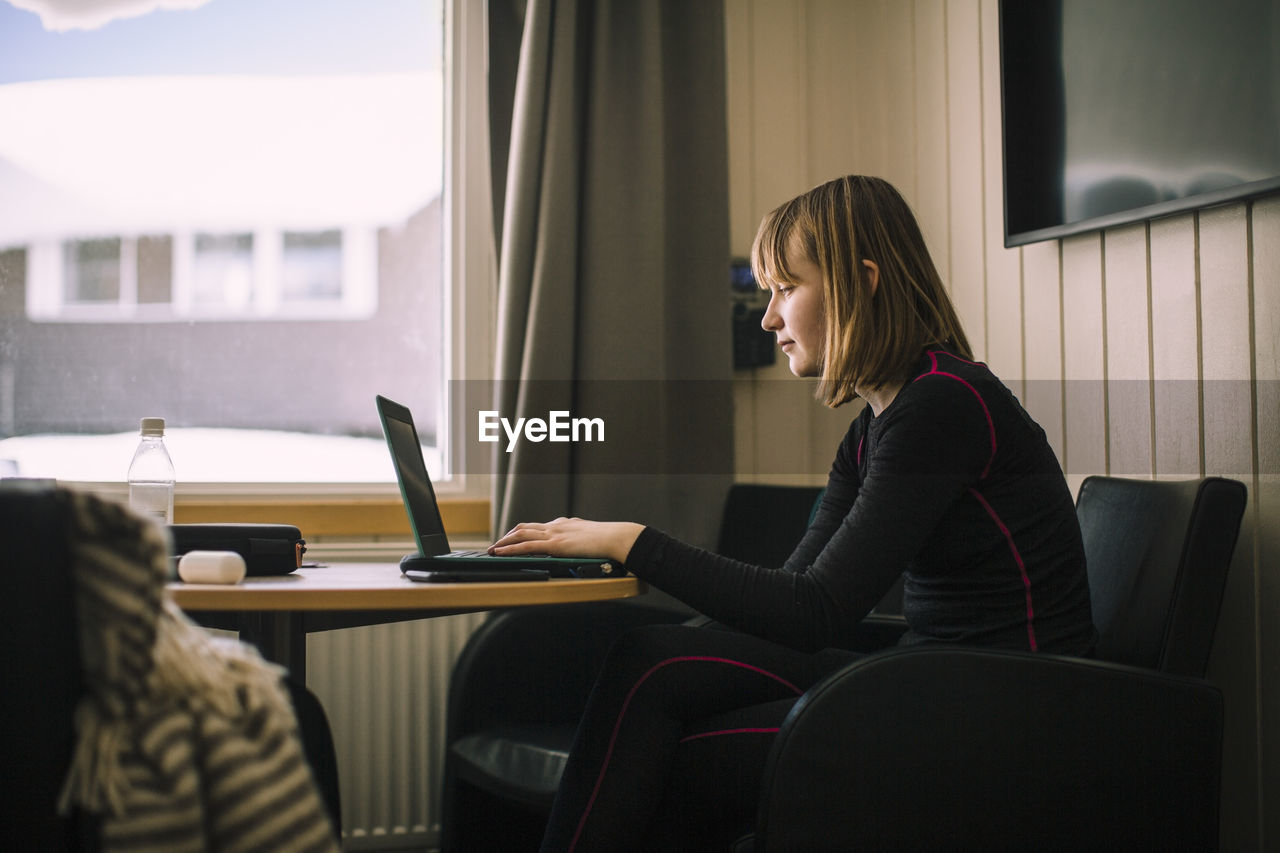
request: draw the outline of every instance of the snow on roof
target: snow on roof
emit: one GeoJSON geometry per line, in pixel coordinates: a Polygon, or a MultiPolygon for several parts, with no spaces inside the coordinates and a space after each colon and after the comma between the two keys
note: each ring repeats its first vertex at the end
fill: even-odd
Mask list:
{"type": "Polygon", "coordinates": [[[439,71],[411,71],[339,75],[253,76],[195,76],[62,79],[0,85],[0,196],[0,247],[47,237],[164,233],[187,230],[236,230],[264,226],[304,229],[391,224],[402,220],[440,194],[443,164],[443,88],[439,71]]]}

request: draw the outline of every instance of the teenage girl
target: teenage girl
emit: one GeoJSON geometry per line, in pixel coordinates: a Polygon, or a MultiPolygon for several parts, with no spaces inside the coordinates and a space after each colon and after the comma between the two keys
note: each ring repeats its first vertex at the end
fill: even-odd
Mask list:
{"type": "Polygon", "coordinates": [[[764,760],[781,721],[802,691],[858,656],[852,649],[858,623],[902,575],[906,643],[948,643],[1081,655],[1091,654],[1095,639],[1080,530],[1062,470],[1041,429],[986,366],[976,361],[911,210],[893,186],[875,177],[849,176],[825,183],[766,215],[751,250],[754,274],[771,297],[761,325],[775,336],[795,376],[820,377],[819,398],[833,408],[860,397],[865,403],[836,452],[825,493],[809,529],[781,570],[745,564],[688,546],[642,524],[564,519],[516,526],[491,547],[492,554],[604,555],[623,562],[629,571],[716,621],[717,627],[661,626],[630,632],[612,650],[587,705],[544,838],[542,851],[721,850],[752,829],[764,760]]]}

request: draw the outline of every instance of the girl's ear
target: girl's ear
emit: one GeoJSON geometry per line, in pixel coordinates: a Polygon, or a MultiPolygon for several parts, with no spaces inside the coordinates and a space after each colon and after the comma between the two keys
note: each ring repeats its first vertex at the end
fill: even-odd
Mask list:
{"type": "Polygon", "coordinates": [[[867,276],[867,280],[871,290],[873,297],[878,289],[879,271],[878,265],[873,261],[864,259],[862,262],[868,271],[867,276]]]}

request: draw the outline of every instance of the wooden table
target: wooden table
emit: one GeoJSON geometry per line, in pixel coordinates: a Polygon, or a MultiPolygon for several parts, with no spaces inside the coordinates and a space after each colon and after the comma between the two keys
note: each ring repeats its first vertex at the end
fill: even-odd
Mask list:
{"type": "Polygon", "coordinates": [[[327,566],[301,569],[287,576],[250,577],[235,585],[169,583],[168,588],[176,604],[200,623],[209,627],[240,631],[241,638],[256,645],[264,657],[289,668],[297,680],[305,681],[306,635],[312,632],[503,608],[626,598],[644,593],[648,587],[635,577],[588,580],[556,580],[521,582],[447,583],[419,583],[402,576],[396,563],[337,563],[327,566]]]}

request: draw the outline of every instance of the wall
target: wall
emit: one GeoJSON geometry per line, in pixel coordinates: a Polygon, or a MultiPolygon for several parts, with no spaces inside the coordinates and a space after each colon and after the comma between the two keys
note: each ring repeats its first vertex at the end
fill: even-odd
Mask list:
{"type": "MultiPolygon", "coordinates": [[[[1280,401],[1280,196],[1014,249],[1003,249],[997,1],[989,0],[726,0],[732,250],[746,255],[760,215],[799,192],[844,172],[878,174],[894,182],[912,203],[979,356],[1010,384],[1049,433],[1074,489],[1087,473],[1169,477],[1227,474],[1247,482],[1251,500],[1223,606],[1209,676],[1224,690],[1227,717],[1223,788],[1223,850],[1263,849],[1280,837],[1280,809],[1264,806],[1280,794],[1280,704],[1280,639],[1262,616],[1280,609],[1280,401]]],[[[738,374],[737,391],[737,478],[821,483],[853,411],[828,412],[812,401],[809,383],[789,379],[783,358],[776,366],[738,374]]]]}

